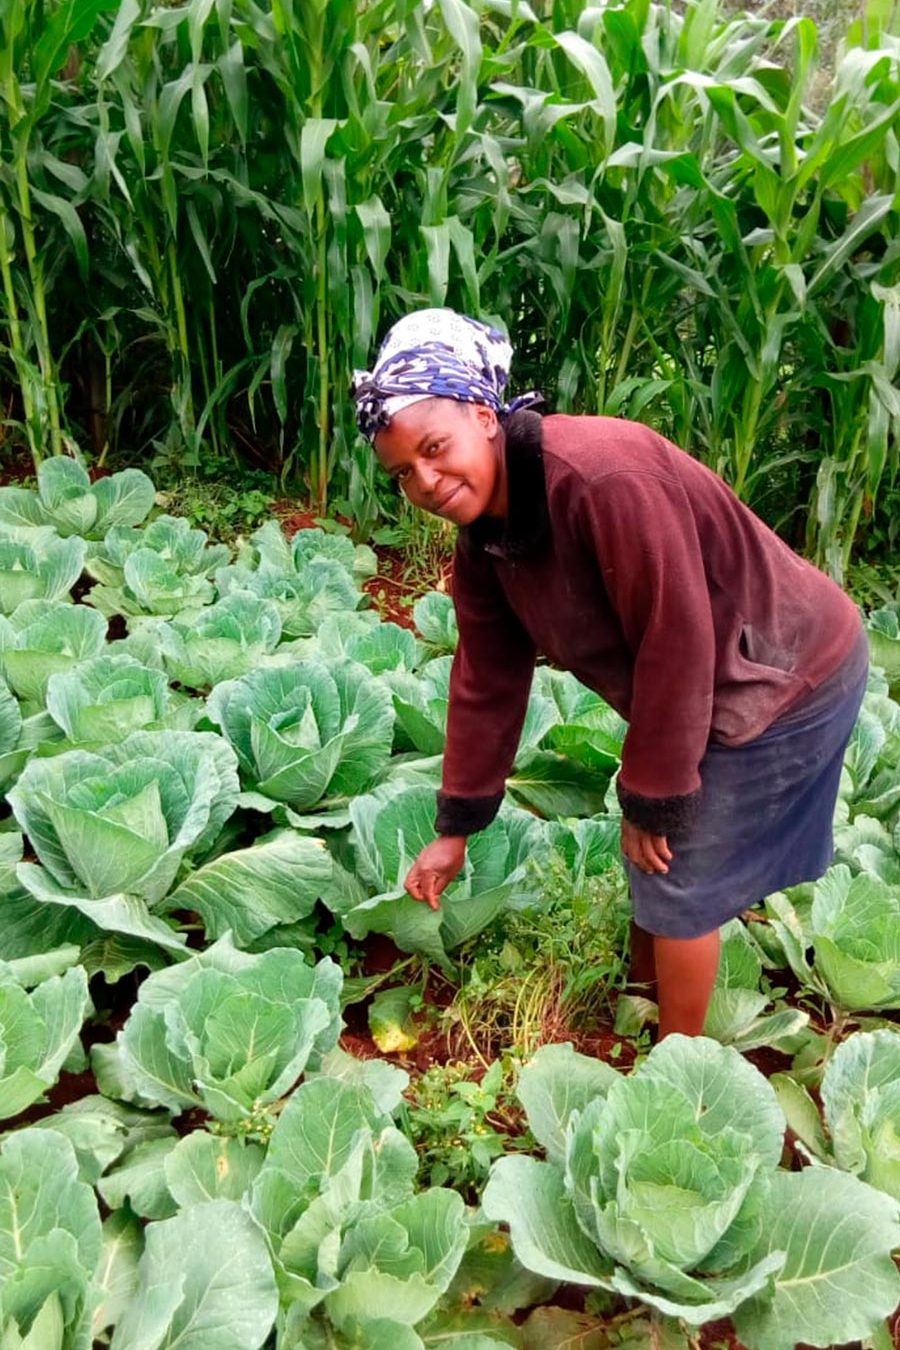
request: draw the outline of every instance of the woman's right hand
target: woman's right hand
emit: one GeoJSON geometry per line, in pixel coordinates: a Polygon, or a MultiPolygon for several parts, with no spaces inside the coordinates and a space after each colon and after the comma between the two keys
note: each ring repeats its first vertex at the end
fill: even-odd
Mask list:
{"type": "Polygon", "coordinates": [[[465,861],[467,840],[465,836],[440,836],[422,850],[406,877],[405,889],[414,900],[426,902],[432,910],[439,910],[439,896],[461,870],[465,861]]]}

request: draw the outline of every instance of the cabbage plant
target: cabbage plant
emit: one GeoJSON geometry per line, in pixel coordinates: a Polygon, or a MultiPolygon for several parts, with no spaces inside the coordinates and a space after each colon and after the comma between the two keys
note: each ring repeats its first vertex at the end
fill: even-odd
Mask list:
{"type": "MultiPolygon", "coordinates": [[[[251,1187],[249,1209],[267,1235],[279,1285],[284,1329],[304,1345],[391,1347],[424,1350],[424,1342],[412,1329],[430,1315],[455,1274],[469,1239],[463,1201],[452,1191],[440,1188],[414,1193],[417,1159],[414,1149],[392,1124],[388,1112],[397,1106],[404,1074],[386,1080],[381,1073],[378,1100],[365,1082],[342,1081],[326,1076],[305,1082],[291,1097],[275,1125],[264,1164],[251,1187]]],[[[440,1339],[453,1338],[446,1330],[440,1339]]]]}
{"type": "Polygon", "coordinates": [[[262,1350],[275,1321],[278,1300],[274,1276],[262,1233],[238,1203],[227,1199],[211,1199],[188,1205],[168,1219],[147,1225],[143,1250],[131,1281],[131,1297],[122,1302],[111,1343],[112,1350],[154,1350],[178,1346],[223,1350],[262,1350]]]}
{"type": "Polygon", "coordinates": [[[381,622],[374,611],[338,611],[323,620],[313,638],[299,641],[295,644],[299,655],[330,659],[345,658],[358,662],[376,675],[388,671],[413,671],[419,663],[420,656],[419,645],[411,631],[392,622],[381,622]]]}
{"type": "MultiPolygon", "coordinates": [[[[602,810],[607,783],[619,760],[624,723],[600,698],[570,675],[541,667],[536,671],[525,712],[514,768],[505,785],[511,800],[546,817],[592,815],[602,810]]],[[[436,656],[415,673],[402,669],[387,669],[382,677],[393,696],[396,719],[395,749],[433,756],[443,753],[446,733],[452,660],[451,656],[436,656]]]]}
{"type": "Polygon", "coordinates": [[[79,1178],[78,1161],[71,1142],[52,1130],[32,1127],[11,1133],[0,1147],[0,1255],[3,1295],[0,1307],[0,1343],[23,1350],[63,1350],[92,1344],[92,1319],[96,1298],[95,1278],[101,1254],[102,1232],[96,1197],[90,1185],[79,1178]]]}
{"type": "Polygon", "coordinates": [[[351,895],[325,901],[338,913],[346,930],[357,940],[372,932],[387,933],[402,950],[420,953],[446,965],[449,951],[478,933],[506,906],[535,899],[533,875],[527,863],[547,849],[546,835],[539,821],[527,813],[506,807],[488,827],[470,838],[466,864],[460,876],[444,891],[438,912],[410,898],[403,889],[404,878],[420,850],[434,839],[435,796],[430,786],[392,784],[355,799],[351,805],[351,839],[361,877],[375,894],[363,901],[351,895]]]}
{"type": "Polygon", "coordinates": [[[317,556],[304,561],[299,570],[286,570],[265,566],[255,569],[240,563],[217,570],[215,580],[220,598],[238,591],[249,592],[261,599],[271,601],[278,611],[284,636],[288,638],[308,637],[315,634],[320,624],[329,614],[358,608],[364,599],[352,574],[338,562],[328,557],[317,556]]]}
{"type": "Polygon", "coordinates": [[[215,598],[215,587],[204,575],[178,571],[173,565],[149,547],[139,547],[124,562],[124,581],[122,587],[109,587],[99,584],[92,587],[86,601],[108,618],[119,615],[132,619],[147,616],[171,617],[177,614],[199,611],[215,598]]]}
{"type": "Polygon", "coordinates": [[[289,1092],[307,1068],[316,1068],[323,1054],[336,1045],[340,1029],[341,968],[327,958],[312,966],[299,951],[277,947],[258,955],[237,951],[228,935],[187,960],[147,977],[116,1044],[119,1074],[139,1104],[164,1106],[176,1113],[199,1106],[223,1122],[236,1122],[257,1116],[261,1110],[289,1092]]]}
{"type": "Polygon", "coordinates": [[[867,623],[867,629],[872,661],[883,669],[893,692],[900,692],[900,600],[870,612],[867,623]]]}
{"type": "Polygon", "coordinates": [[[47,710],[69,740],[76,742],[104,742],[117,741],[140,729],[174,729],[190,730],[202,711],[202,704],[176,695],[170,688],[163,672],[145,666],[126,654],[100,656],[80,662],[70,670],[52,675],[48,681],[46,696],[47,710]]]}
{"type": "Polygon", "coordinates": [[[311,562],[321,559],[329,560],[340,566],[358,582],[377,573],[377,557],[368,545],[355,545],[344,535],[319,528],[309,528],[298,530],[289,541],[277,521],[269,521],[251,534],[248,544],[240,551],[238,561],[254,568],[285,572],[302,572],[311,562]]]}
{"type": "Polygon", "coordinates": [[[32,982],[22,968],[41,964],[21,961],[17,963],[0,963],[0,1118],[13,1117],[37,1100],[54,1084],[67,1058],[77,1043],[81,1026],[91,1009],[86,971],[79,965],[41,981],[29,992],[27,986],[32,982]]]}
{"type": "Polygon", "coordinates": [[[803,1084],[788,1073],[776,1074],[770,1079],[789,1124],[811,1159],[854,1174],[900,1202],[900,1036],[893,1030],[881,1029],[869,1032],[856,1032],[836,1047],[826,1064],[820,1089],[824,1127],[818,1106],[803,1084]]]}
{"type": "Polygon", "coordinates": [[[841,864],[834,866],[812,886],[770,896],[766,903],[772,928],[793,971],[804,986],[826,998],[833,1006],[846,1012],[900,1007],[900,885],[892,885],[873,873],[863,872],[853,875],[849,867],[841,864]],[[805,901],[811,891],[811,904],[805,901]]]}
{"type": "Polygon", "coordinates": [[[169,677],[187,688],[209,691],[217,684],[245,675],[265,661],[277,649],[281,636],[281,621],[275,605],[248,592],[236,591],[188,618],[175,618],[170,622],[158,625],[153,634],[169,677]]]}
{"type": "Polygon", "coordinates": [[[86,548],[84,541],[76,538],[61,539],[43,530],[28,542],[0,536],[0,612],[9,616],[24,600],[59,600],[66,596],[83,572],[86,548]]]}
{"type": "Polygon", "coordinates": [[[39,745],[61,739],[61,731],[50,715],[42,710],[24,717],[18,701],[4,680],[0,676],[0,792],[4,792],[14,782],[22,768],[39,745]]]}
{"type": "Polygon", "coordinates": [[[826,1168],[789,1172],[779,1168],[785,1122],[769,1082],[732,1049],[706,1039],[672,1035],[662,1042],[630,1077],[621,1076],[564,1046],[543,1047],[521,1074],[519,1092],[533,1132],[546,1151],[547,1161],[517,1156],[495,1162],[482,1204],[488,1217],[508,1223],[516,1256],[529,1270],[552,1279],[571,1281],[640,1299],[663,1314],[696,1325],[733,1315],[738,1338],[751,1350],[792,1350],[798,1341],[829,1346],[871,1335],[900,1299],[900,1279],[891,1255],[900,1235],[896,1203],[858,1179],[826,1168]]]}
{"type": "Polygon", "coordinates": [[[141,530],[116,526],[107,532],[101,542],[90,549],[86,565],[87,572],[106,588],[121,588],[126,584],[125,565],[129,557],[139,549],[146,549],[156,554],[171,572],[180,575],[211,577],[217,569],[227,563],[231,555],[228,545],[210,543],[205,531],[191,527],[186,518],[160,515],[141,530]]]}
{"type": "Polygon", "coordinates": [[[54,673],[67,670],[79,661],[99,655],[105,646],[107,625],[99,613],[80,605],[35,600],[23,602],[9,618],[0,616],[0,672],[16,695],[35,710],[43,705],[49,678],[54,673]]]}
{"type": "Polygon", "coordinates": [[[261,808],[278,801],[303,811],[327,800],[346,798],[366,787],[389,759],[393,726],[390,695],[363,667],[348,661],[323,662],[303,661],[282,667],[265,668],[217,686],[208,699],[208,714],[237,752],[246,785],[262,798],[261,808]]]}
{"type": "Polygon", "coordinates": [[[51,526],[60,537],[81,536],[85,539],[99,539],[113,526],[135,526],[141,523],[153,507],[155,495],[153,483],[142,471],[132,468],[98,479],[93,485],[84,467],[68,457],[56,456],[44,460],[37,468],[38,491],[16,487],[0,487],[0,526],[33,527],[51,526]]]}
{"type": "Polygon", "coordinates": [[[30,760],[9,797],[16,818],[29,839],[42,865],[23,863],[16,869],[19,880],[33,897],[50,905],[73,906],[101,928],[131,934],[183,951],[183,943],[163,921],[150,915],[146,907],[160,901],[175,881],[180,866],[188,852],[201,853],[213,844],[238,800],[237,764],[231,748],[212,732],[139,731],[100,751],[73,749],[51,758],[30,760]]]}
{"type": "Polygon", "coordinates": [[[417,629],[425,643],[428,654],[432,656],[451,654],[457,649],[459,635],[455,611],[452,599],[447,594],[437,591],[430,591],[418,599],[413,609],[413,618],[417,629]]]}
{"type": "Polygon", "coordinates": [[[262,941],[267,948],[274,945],[312,946],[315,933],[314,911],[318,901],[337,895],[343,899],[362,892],[358,881],[342,868],[320,839],[303,834],[295,829],[276,829],[247,847],[223,852],[198,868],[193,869],[160,906],[168,911],[188,911],[200,914],[207,937],[215,940],[230,931],[236,946],[253,947],[262,941]]]}
{"type": "Polygon", "coordinates": [[[792,1039],[808,1025],[809,1015],[800,1009],[784,1005],[767,1012],[773,993],[764,985],[763,968],[766,963],[764,955],[741,920],[735,919],[721,928],[721,951],[718,972],[704,1027],[705,1035],[745,1051],[766,1045],[787,1049],[791,1047],[792,1039]]]}

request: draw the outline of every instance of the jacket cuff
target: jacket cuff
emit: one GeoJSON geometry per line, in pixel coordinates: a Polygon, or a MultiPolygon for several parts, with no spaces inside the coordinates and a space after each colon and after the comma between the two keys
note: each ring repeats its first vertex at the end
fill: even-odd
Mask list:
{"type": "Polygon", "coordinates": [[[700,805],[701,789],[688,794],[663,797],[650,797],[630,791],[617,782],[617,795],[624,817],[638,828],[661,836],[685,831],[694,822],[700,805]]]}
{"type": "Polygon", "coordinates": [[[455,796],[439,791],[437,795],[437,807],[436,828],[438,835],[465,836],[482,830],[493,821],[503,800],[503,793],[485,797],[469,797],[455,796]]]}

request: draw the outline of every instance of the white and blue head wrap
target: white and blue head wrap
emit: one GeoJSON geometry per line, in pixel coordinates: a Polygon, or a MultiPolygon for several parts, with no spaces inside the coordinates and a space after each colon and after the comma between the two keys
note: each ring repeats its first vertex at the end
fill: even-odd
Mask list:
{"type": "Polygon", "coordinates": [[[508,413],[542,402],[541,396],[533,391],[505,404],[503,398],[513,354],[509,339],[500,331],[449,309],[433,308],[412,313],[396,322],[383,340],[372,372],[355,371],[351,388],[357,407],[357,418],[361,433],[371,441],[379,429],[386,427],[394,415],[413,404],[433,396],[486,405],[498,413],[508,413]]]}

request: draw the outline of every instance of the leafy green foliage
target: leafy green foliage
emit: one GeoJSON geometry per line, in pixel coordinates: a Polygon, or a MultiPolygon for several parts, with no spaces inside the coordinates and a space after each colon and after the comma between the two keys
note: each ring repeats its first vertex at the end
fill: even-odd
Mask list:
{"type": "Polygon", "coordinates": [[[646,417],[700,454],[775,518],[808,511],[818,556],[840,570],[862,521],[871,534],[892,514],[885,488],[896,470],[896,120],[897,82],[888,5],[872,4],[847,27],[838,62],[818,70],[816,24],[694,0],[680,8],[615,3],[594,9],[566,0],[548,8],[376,2],[361,8],[342,0],[267,10],[242,1],[230,9],[181,7],[149,28],[141,11],[88,3],[28,16],[20,0],[3,17],[3,212],[7,225],[0,261],[0,295],[8,366],[22,392],[21,430],[36,461],[89,437],[95,454],[147,453],[178,476],[245,457],[286,475],[297,468],[321,506],[334,489],[360,524],[378,514],[374,464],[354,430],[348,382],[392,317],[423,301],[506,318],[520,353],[520,382],[546,388],[560,408],[646,417]],[[82,377],[67,388],[58,371],[65,355],[82,377]],[[57,58],[77,51],[71,70],[57,58]]]}
{"type": "Polygon", "coordinates": [[[434,794],[428,787],[390,786],[354,799],[350,808],[353,845],[361,874],[376,893],[363,901],[351,896],[346,902],[330,902],[350,934],[358,939],[371,932],[389,933],[401,950],[421,953],[446,965],[449,951],[476,935],[509,904],[533,894],[526,862],[541,847],[541,830],[535,819],[515,810],[505,811],[484,830],[472,837],[465,869],[443,894],[440,910],[434,911],[410,898],[403,890],[403,878],[420,850],[434,838],[434,794]]]}
{"type": "Polygon", "coordinates": [[[84,542],[78,538],[61,539],[49,532],[39,531],[27,542],[7,537],[0,539],[0,608],[3,614],[11,615],[23,601],[38,599],[53,601],[67,597],[69,592],[82,573],[86,549],[84,542]]]}
{"type": "Polygon", "coordinates": [[[896,694],[900,680],[900,604],[895,603],[875,610],[870,614],[867,625],[872,661],[883,669],[892,689],[896,694]]]}
{"type": "Polygon", "coordinates": [[[789,1074],[778,1075],[772,1080],[788,1122],[812,1157],[858,1176],[900,1201],[900,1037],[890,1029],[870,1032],[856,1032],[836,1048],[825,1068],[821,1086],[825,1130],[815,1103],[805,1087],[789,1074]]]}
{"type": "Polygon", "coordinates": [[[847,866],[837,865],[812,887],[812,904],[802,918],[786,894],[775,894],[767,902],[773,928],[792,968],[803,984],[828,999],[836,1007],[845,1011],[900,1007],[900,965],[897,950],[898,920],[900,916],[900,887],[890,885],[869,872],[853,876],[847,866]],[[806,955],[812,947],[812,963],[806,955]]]}
{"type": "Polygon", "coordinates": [[[517,1257],[534,1272],[635,1296],[666,1314],[697,1324],[734,1312],[740,1339],[753,1350],[788,1350],[801,1334],[832,1344],[871,1333],[895,1305],[900,1288],[890,1253],[897,1240],[896,1208],[878,1192],[854,1178],[823,1170],[789,1173],[778,1169],[784,1123],[771,1086],[734,1051],[706,1039],[671,1036],[629,1077],[597,1075],[589,1060],[576,1081],[562,1064],[557,1046],[539,1052],[523,1072],[520,1090],[538,1137],[547,1145],[550,1162],[508,1157],[495,1164],[483,1201],[487,1216],[508,1222],[517,1257]]]}
{"type": "Polygon", "coordinates": [[[492,1161],[510,1151],[530,1151],[534,1141],[521,1132],[521,1119],[511,1095],[512,1066],[497,1058],[478,1081],[464,1065],[433,1065],[410,1087],[401,1120],[402,1127],[419,1154],[421,1178],[430,1186],[451,1186],[467,1197],[486,1180],[492,1161]]]}
{"type": "Polygon", "coordinates": [[[451,654],[456,648],[458,640],[458,629],[452,599],[446,594],[436,591],[429,591],[416,602],[413,611],[413,616],[416,627],[427,645],[430,654],[437,655],[451,654]]]}
{"type": "Polygon", "coordinates": [[[87,608],[64,603],[32,600],[21,603],[9,618],[0,617],[0,669],[13,692],[34,709],[43,707],[49,678],[52,674],[67,670],[77,662],[101,654],[106,638],[106,625],[101,616],[87,608]]]}
{"type": "Polygon", "coordinates": [[[722,928],[720,958],[716,982],[704,1027],[704,1034],[744,1051],[768,1045],[778,1048],[782,1045],[789,1045],[808,1023],[808,1014],[797,1008],[781,1006],[767,1013],[766,1008],[778,995],[762,972],[768,963],[749,929],[739,920],[733,920],[722,928]]]}
{"type": "Polygon", "coordinates": [[[70,906],[102,929],[146,939],[180,954],[184,938],[147,910],[168,892],[187,853],[210,847],[238,802],[237,763],[228,745],[209,732],[140,731],[100,752],[74,749],[49,759],[32,758],[9,799],[17,818],[30,839],[42,865],[20,863],[17,877],[33,898],[45,906],[70,906]]]}
{"type": "Polygon", "coordinates": [[[265,662],[265,658],[273,653],[281,638],[281,621],[275,604],[251,594],[236,591],[191,617],[176,617],[170,622],[157,627],[152,631],[166,670],[171,679],[190,689],[210,690],[219,683],[245,675],[265,662]]]}
{"type": "Polygon", "coordinates": [[[149,477],[138,469],[129,469],[98,479],[93,485],[85,468],[73,459],[61,457],[43,461],[37,468],[37,491],[15,487],[0,487],[0,527],[35,528],[49,526],[61,537],[79,536],[86,540],[101,539],[111,528],[138,526],[145,520],[154,505],[155,489],[149,477]]]}
{"type": "Polygon", "coordinates": [[[104,743],[120,740],[137,730],[177,729],[190,730],[202,711],[199,704],[180,699],[170,690],[164,673],[144,666],[125,653],[112,656],[104,655],[78,663],[74,669],[49,676],[46,695],[47,711],[70,741],[104,743]]]}
{"type": "MultiPolygon", "coordinates": [[[[117,524],[87,548],[100,588],[127,590],[128,638],[84,605],[28,598],[0,620],[0,776],[14,814],[0,837],[0,1092],[4,1111],[17,1113],[51,1090],[60,1073],[85,1066],[78,1033],[90,1009],[88,982],[107,1008],[137,968],[149,971],[117,1041],[91,1046],[98,1090],[4,1140],[8,1218],[0,1217],[1,1342],[19,1350],[80,1350],[92,1338],[124,1347],[205,1344],[473,1350],[603,1336],[602,1300],[622,1296],[654,1308],[652,1328],[636,1313],[628,1343],[685,1345],[676,1318],[695,1324],[732,1311],[750,1350],[778,1350],[810,1336],[832,1342],[868,1334],[898,1291],[887,1249],[896,1238],[896,1036],[868,1031],[834,1048],[849,1012],[893,1006],[896,965],[890,916],[898,884],[898,713],[884,677],[875,673],[848,751],[837,818],[839,865],[819,884],[771,901],[774,921],[727,929],[709,1030],[737,1045],[801,1046],[791,1078],[776,1079],[780,1103],[817,1167],[789,1176],[777,1168],[783,1122],[762,1079],[732,1052],[708,1042],[664,1044],[630,1077],[562,1046],[546,1046],[522,1072],[518,1095],[548,1162],[520,1155],[535,1146],[510,1098],[509,1061],[499,1056],[482,1077],[438,1066],[407,1091],[407,1076],[383,1061],[359,1061],[337,1048],[341,1005],[374,981],[362,976],[345,992],[338,965],[303,955],[332,951],[359,970],[352,941],[379,932],[449,971],[458,958],[462,987],[440,1023],[488,1052],[514,1042],[525,1052],[569,1026],[593,1023],[622,977],[627,913],[610,784],[621,751],[622,721],[572,677],[543,667],[536,673],[510,797],[494,823],[472,840],[468,865],[434,914],[402,891],[407,864],[432,835],[449,667],[453,604],[437,594],[417,637],[359,607],[371,558],[340,531],[307,531],[289,543],[277,527],[260,529],[234,563],[204,534],[163,516],[143,528],[117,524]],[[806,1013],[767,1005],[788,956],[805,998],[829,998],[840,1014],[827,1039],[802,1028],[806,1013]],[[595,1285],[597,1316],[551,1310],[511,1319],[563,1278],[595,1285]],[[494,1162],[487,1203],[508,1219],[521,1266],[491,1222],[464,1213],[494,1162]],[[812,1081],[824,1056],[823,1116],[800,1082],[812,1081]],[[142,556],[155,558],[142,598],[133,570],[142,556]],[[100,1227],[94,1192],[111,1212],[100,1227]]],[[[387,1054],[418,1030],[419,986],[396,987],[402,963],[369,1012],[387,1054]]],[[[12,525],[3,538],[37,555],[54,541],[50,525],[12,525]]]]}
{"type": "Polygon", "coordinates": [[[145,1249],[139,1261],[135,1294],[118,1321],[112,1344],[118,1350],[140,1350],[193,1342],[213,1350],[260,1350],[274,1322],[277,1309],[277,1289],[262,1235],[238,1203],[222,1199],[185,1207],[175,1216],[147,1228],[145,1249]]]}
{"type": "Polygon", "coordinates": [[[176,1112],[199,1105],[222,1122],[244,1122],[288,1092],[306,1069],[337,1043],[341,970],[327,959],[312,967],[301,953],[281,947],[255,956],[237,951],[227,937],[166,971],[152,973],[142,984],[137,1001],[117,1043],[120,1075],[140,1104],[163,1105],[176,1112]]]}
{"type": "Polygon", "coordinates": [[[0,1111],[5,1118],[13,1117],[42,1096],[55,1082],[60,1070],[76,1043],[82,1024],[91,1008],[85,970],[79,965],[42,981],[29,993],[16,976],[14,967],[0,964],[0,1111]]]}
{"type": "Polygon", "coordinates": [[[362,667],[349,661],[307,662],[255,670],[238,680],[224,682],[215,688],[208,702],[209,714],[238,754],[246,784],[271,802],[283,802],[299,810],[308,810],[328,798],[342,798],[364,789],[389,758],[393,724],[389,695],[362,667]]]}
{"type": "Polygon", "coordinates": [[[34,1323],[48,1339],[37,1344],[65,1347],[84,1344],[89,1339],[92,1305],[92,1280],[101,1252],[101,1227],[96,1198],[90,1186],[78,1178],[78,1165],[72,1144],[53,1131],[31,1127],[8,1136],[0,1149],[0,1259],[3,1271],[3,1331],[16,1346],[16,1334],[32,1331],[34,1323]]]}

